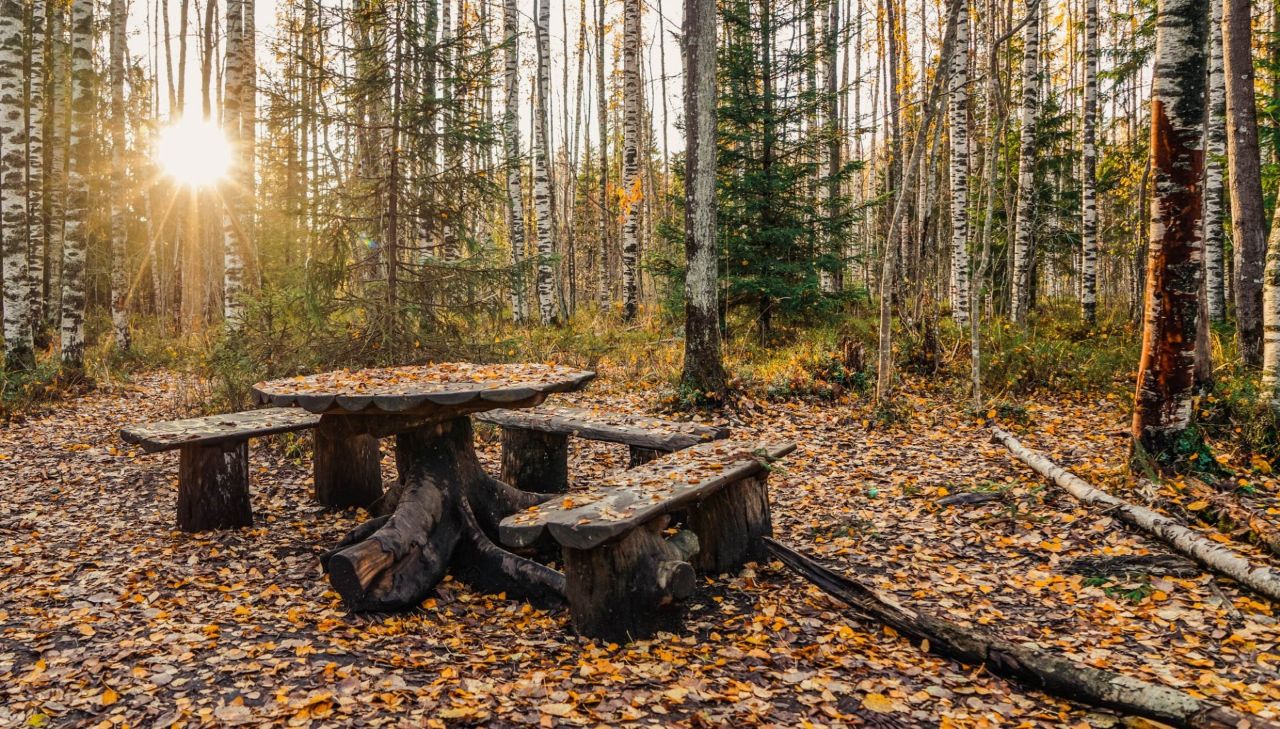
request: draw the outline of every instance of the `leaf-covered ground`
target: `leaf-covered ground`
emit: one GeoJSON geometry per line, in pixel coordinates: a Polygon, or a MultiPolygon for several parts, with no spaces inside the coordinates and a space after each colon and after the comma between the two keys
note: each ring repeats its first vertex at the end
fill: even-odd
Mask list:
{"type": "MultiPolygon", "coordinates": [[[[709,580],[691,606],[687,633],[619,647],[573,637],[564,611],[544,612],[450,582],[410,614],[358,616],[345,613],[315,559],[363,516],[323,512],[311,502],[306,440],[284,435],[252,446],[255,528],[193,537],[174,530],[177,453],[146,456],[117,440],[119,426],[185,415],[195,383],[158,373],[94,393],[0,430],[0,726],[446,725],[527,726],[1110,726],[1115,720],[1012,685],[982,671],[935,658],[875,623],[854,616],[774,563],[709,580]]],[[[1270,608],[1221,580],[1138,575],[1104,583],[1068,569],[1073,558],[1160,552],[1158,546],[1054,491],[984,438],[982,427],[960,411],[920,398],[903,422],[877,426],[860,405],[746,403],[734,434],[795,440],[800,447],[770,479],[776,535],[911,605],[1052,648],[1089,664],[1121,671],[1272,717],[1280,716],[1280,632],[1270,608]],[[981,505],[938,507],[939,497],[967,491],[993,491],[1001,498],[981,505]]],[[[1098,398],[1026,403],[1031,426],[1024,439],[1100,485],[1114,485],[1126,453],[1124,405],[1117,400],[1098,398]]],[[[570,469],[582,486],[626,464],[622,447],[576,441],[570,469]]],[[[653,407],[651,396],[602,380],[580,394],[555,399],[640,411],[653,407]]],[[[483,458],[494,468],[497,438],[482,430],[483,458]]]]}

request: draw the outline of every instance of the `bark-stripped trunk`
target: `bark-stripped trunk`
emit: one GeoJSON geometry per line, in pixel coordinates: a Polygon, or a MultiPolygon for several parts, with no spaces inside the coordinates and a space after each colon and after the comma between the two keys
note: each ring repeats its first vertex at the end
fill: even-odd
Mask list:
{"type": "Polygon", "coordinates": [[[685,281],[685,347],[682,382],[686,389],[695,391],[712,400],[722,398],[727,379],[721,361],[717,298],[717,257],[715,196],[716,182],[716,0],[685,0],[682,44],[684,57],[685,153],[685,251],[687,267],[685,281]]]}
{"type": "Polygon", "coordinates": [[[1041,7],[1040,0],[1030,0],[1027,11],[1031,17],[1023,28],[1024,40],[1022,74],[1022,111],[1016,210],[1011,288],[1011,311],[1013,322],[1023,323],[1032,304],[1032,286],[1034,250],[1035,194],[1034,184],[1037,155],[1035,137],[1039,108],[1039,52],[1041,7]]]}
{"type": "Polygon", "coordinates": [[[0,151],[0,186],[5,193],[0,199],[0,235],[3,239],[0,260],[3,276],[5,365],[8,370],[24,370],[34,366],[27,259],[30,234],[26,188],[27,163],[24,100],[25,71],[24,66],[25,7],[19,0],[0,0],[0,138],[5,146],[0,151]]]}
{"type": "Polygon", "coordinates": [[[621,243],[621,259],[623,314],[624,321],[631,321],[637,312],[638,238],[639,220],[644,193],[640,164],[640,135],[641,129],[639,52],[640,48],[640,0],[624,0],[623,49],[623,178],[621,243]]]}
{"type": "Polygon", "coordinates": [[[1176,458],[1192,425],[1196,342],[1200,289],[1203,278],[1202,199],[1203,151],[1201,147],[1206,79],[1206,46],[1209,15],[1208,0],[1161,0],[1158,7],[1155,67],[1151,104],[1154,193],[1152,200],[1143,335],[1132,433],[1136,451],[1164,463],[1176,458]]]}
{"type": "Polygon", "coordinates": [[[504,0],[503,26],[505,49],[505,97],[503,119],[503,137],[506,183],[508,202],[508,233],[511,247],[512,267],[511,295],[513,320],[517,323],[524,323],[528,317],[522,263],[522,256],[526,240],[523,198],[520,163],[521,151],[518,105],[519,101],[519,67],[518,62],[519,18],[516,0],[504,0]]]}
{"type": "Polygon", "coordinates": [[[61,307],[61,359],[64,366],[76,370],[83,368],[85,300],[86,296],[85,261],[89,230],[87,226],[88,206],[88,175],[91,169],[92,142],[93,76],[93,0],[73,0],[71,32],[72,45],[70,151],[67,185],[66,231],[63,255],[63,289],[61,307]]]}
{"type": "Polygon", "coordinates": [[[1264,210],[1261,184],[1260,159],[1254,88],[1253,50],[1251,44],[1251,0],[1224,0],[1223,27],[1224,59],[1225,63],[1227,132],[1232,231],[1235,269],[1235,295],[1238,342],[1242,358],[1247,366],[1261,365],[1262,322],[1261,317],[1262,278],[1265,250],[1264,210]]]}
{"type": "Polygon", "coordinates": [[[111,242],[111,313],[115,346],[119,350],[127,350],[130,345],[127,306],[129,280],[127,262],[127,227],[125,221],[125,151],[124,66],[126,9],[126,0],[111,0],[109,8],[109,25],[111,140],[112,147],[111,156],[110,228],[111,242]]]}
{"type": "Polygon", "coordinates": [[[27,110],[26,125],[28,138],[27,151],[27,194],[29,237],[27,256],[29,314],[33,338],[39,337],[38,332],[43,329],[45,306],[44,275],[47,222],[44,196],[45,155],[44,142],[46,130],[45,116],[46,90],[46,58],[50,40],[45,31],[45,23],[48,7],[46,0],[31,0],[30,15],[27,110]]]}
{"type": "Polygon", "coordinates": [[[1204,234],[1207,306],[1210,321],[1217,323],[1224,320],[1226,310],[1224,264],[1224,240],[1223,231],[1224,183],[1223,168],[1226,152],[1226,133],[1225,120],[1226,86],[1224,70],[1222,23],[1223,13],[1223,0],[1211,0],[1212,12],[1210,29],[1208,107],[1205,136],[1206,144],[1204,210],[1204,234]]]}
{"type": "Polygon", "coordinates": [[[970,280],[968,242],[968,188],[969,154],[968,101],[969,12],[966,4],[957,21],[955,49],[951,59],[949,103],[950,129],[950,174],[951,194],[950,207],[952,232],[951,251],[951,294],[952,314],[958,324],[965,325],[970,315],[970,280]]]}
{"type": "Polygon", "coordinates": [[[242,238],[242,191],[239,187],[243,179],[243,142],[241,138],[244,60],[244,0],[226,0],[226,46],[222,102],[222,126],[232,153],[231,173],[227,184],[222,185],[223,209],[224,317],[227,327],[238,327],[242,318],[242,298],[244,286],[244,242],[242,238]]]}
{"type": "Polygon", "coordinates": [[[1081,245],[1081,308],[1084,321],[1091,326],[1096,322],[1097,300],[1097,258],[1098,246],[1097,233],[1098,223],[1096,199],[1096,167],[1097,159],[1096,138],[1097,112],[1098,34],[1098,0],[1086,0],[1085,20],[1084,89],[1083,109],[1082,174],[1081,204],[1082,208],[1081,245]]]}
{"type": "Polygon", "coordinates": [[[541,0],[537,4],[535,30],[537,59],[537,77],[535,87],[534,126],[534,197],[538,258],[536,268],[536,288],[541,321],[545,325],[558,323],[558,314],[554,270],[552,259],[555,252],[555,234],[552,207],[553,203],[549,168],[550,158],[548,120],[550,63],[549,52],[549,10],[551,0],[541,0]]]}

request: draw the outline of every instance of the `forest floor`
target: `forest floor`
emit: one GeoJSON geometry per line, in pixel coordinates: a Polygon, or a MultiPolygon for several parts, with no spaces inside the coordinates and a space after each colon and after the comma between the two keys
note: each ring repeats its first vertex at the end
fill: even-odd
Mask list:
{"type": "MultiPolygon", "coordinates": [[[[0,726],[332,725],[641,726],[1112,726],[1117,721],[996,679],[982,670],[935,658],[874,622],[855,616],[775,563],[712,579],[692,602],[687,634],[613,647],[575,638],[563,610],[546,612],[449,582],[411,614],[357,616],[346,613],[319,570],[316,554],[334,544],[363,515],[323,512],[309,499],[309,461],[295,436],[263,440],[252,452],[255,528],[190,537],[174,529],[177,453],[146,456],[117,439],[120,425],[184,415],[201,388],[187,378],[158,372],[106,387],[0,430],[0,726]]],[[[1222,580],[1154,576],[1103,584],[1069,570],[1073,558],[1160,552],[1159,546],[1050,488],[987,439],[982,425],[958,407],[907,395],[910,413],[897,423],[877,425],[865,404],[746,402],[734,431],[748,436],[794,439],[800,446],[770,478],[776,536],[911,606],[1034,642],[1091,665],[1118,670],[1272,717],[1280,717],[1280,630],[1269,607],[1222,580]],[[943,494],[988,490],[1002,498],[977,506],[939,507],[943,494]]],[[[1101,486],[1116,484],[1126,456],[1126,405],[1118,398],[1084,396],[1026,402],[1025,440],[1101,486]]],[[[626,463],[623,448],[575,440],[570,468],[583,484],[626,463]]],[[[632,410],[652,409],[654,395],[605,378],[585,392],[562,399],[632,410]]],[[[497,437],[484,431],[483,458],[495,465],[497,437]]]]}

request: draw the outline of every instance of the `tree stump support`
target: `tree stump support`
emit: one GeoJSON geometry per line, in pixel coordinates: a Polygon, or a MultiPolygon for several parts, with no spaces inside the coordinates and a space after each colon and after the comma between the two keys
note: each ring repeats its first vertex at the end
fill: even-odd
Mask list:
{"type": "Polygon", "coordinates": [[[683,624],[684,602],[696,589],[696,574],[687,560],[698,551],[698,539],[689,532],[682,532],[670,540],[664,539],[662,533],[668,523],[668,517],[663,516],[627,533],[618,539],[588,550],[564,548],[565,580],[573,626],[583,636],[619,643],[650,637],[660,631],[678,632],[683,624]]]}
{"type": "Polygon", "coordinates": [[[634,468],[656,459],[668,452],[660,450],[636,446],[629,446],[629,468],[634,468]]]}
{"type": "Polygon", "coordinates": [[[379,441],[374,434],[353,431],[348,422],[349,418],[331,418],[324,415],[315,431],[314,462],[314,495],[317,502],[326,507],[338,509],[353,507],[363,507],[372,511],[377,508],[383,495],[379,441]]]}
{"type": "Polygon", "coordinates": [[[566,493],[568,489],[568,434],[542,431],[513,427],[502,427],[502,460],[501,475],[503,481],[520,490],[538,493],[566,493]]]}
{"type": "Polygon", "coordinates": [[[736,481],[708,496],[688,510],[687,527],[699,536],[700,549],[693,560],[694,567],[702,574],[718,574],[732,571],[749,561],[759,561],[768,554],[763,538],[773,535],[766,480],[768,471],[736,481]]]}
{"type": "Polygon", "coordinates": [[[192,532],[252,526],[253,517],[249,494],[248,463],[248,440],[234,441],[184,446],[180,448],[179,488],[177,502],[177,524],[182,531],[192,532]]]}

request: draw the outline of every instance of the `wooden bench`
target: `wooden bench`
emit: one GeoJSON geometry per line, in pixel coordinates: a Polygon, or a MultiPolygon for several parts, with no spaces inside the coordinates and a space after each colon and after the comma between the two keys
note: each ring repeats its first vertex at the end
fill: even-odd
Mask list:
{"type": "Polygon", "coordinates": [[[546,493],[563,493],[568,491],[568,438],[572,436],[593,440],[624,444],[630,447],[630,468],[646,463],[662,454],[676,451],[704,442],[726,438],[730,434],[726,428],[595,409],[555,406],[543,406],[526,410],[494,410],[475,416],[478,420],[500,426],[502,430],[502,480],[522,490],[546,493]]]}
{"type": "MultiPolygon", "coordinates": [[[[180,449],[179,489],[177,504],[178,527],[189,532],[250,526],[253,520],[248,487],[248,441],[252,438],[316,428],[321,417],[299,408],[266,408],[234,413],[132,426],[121,430],[120,435],[125,442],[138,445],[147,453],[180,449]]],[[[347,506],[340,494],[351,492],[338,487],[349,473],[360,473],[367,479],[376,477],[379,495],[381,486],[377,441],[372,440],[372,452],[364,440],[354,443],[345,435],[328,436],[318,431],[316,449],[316,493],[321,502],[333,506],[347,506]]]]}
{"type": "Polygon", "coordinates": [[[562,549],[567,599],[576,631],[589,637],[617,642],[648,637],[660,630],[678,631],[683,619],[682,603],[696,587],[695,573],[719,574],[765,556],[763,537],[772,533],[767,487],[768,463],[793,451],[795,444],[723,440],[693,446],[615,475],[595,487],[540,504],[507,517],[499,525],[499,540],[511,547],[529,547],[551,537],[562,549]],[[672,522],[682,526],[670,535],[672,522]]]}

